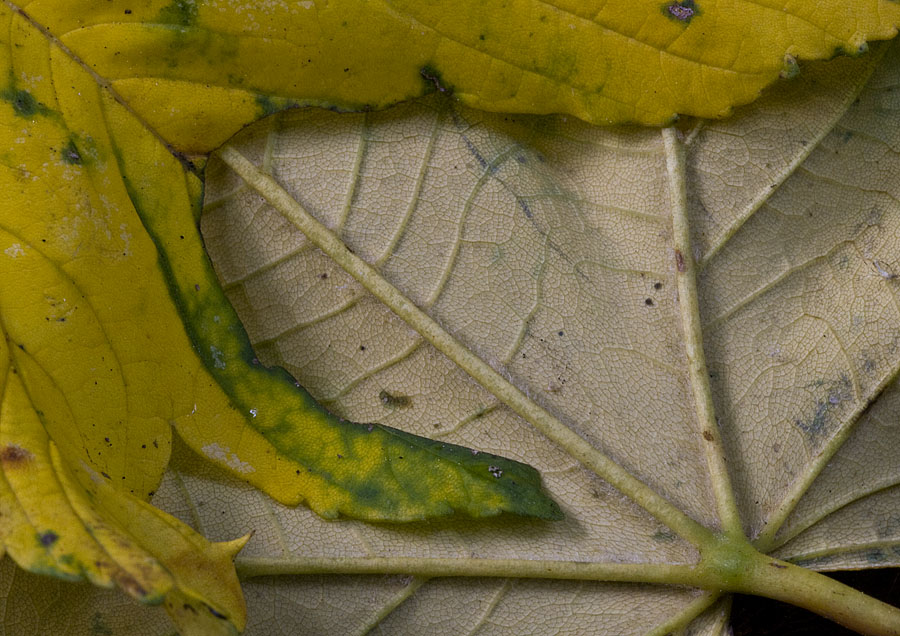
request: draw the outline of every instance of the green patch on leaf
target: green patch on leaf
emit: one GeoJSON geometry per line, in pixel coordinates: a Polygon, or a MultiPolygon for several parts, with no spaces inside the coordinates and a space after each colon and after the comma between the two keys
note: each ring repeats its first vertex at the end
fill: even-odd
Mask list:
{"type": "Polygon", "coordinates": [[[435,67],[431,65],[425,65],[420,69],[420,74],[426,85],[426,93],[437,91],[445,94],[449,96],[454,93],[454,88],[444,78],[442,73],[435,67]]]}
{"type": "MultiPolygon", "coordinates": [[[[328,412],[282,367],[265,367],[256,359],[246,332],[220,286],[206,254],[195,223],[202,190],[189,184],[195,179],[187,175],[188,186],[161,190],[150,183],[142,167],[147,158],[138,159],[123,150],[128,131],[113,132],[115,152],[129,197],[158,251],[159,265],[186,330],[204,366],[245,422],[268,442],[279,455],[299,466],[294,484],[256,483],[257,459],[237,453],[210,432],[191,433],[195,449],[287,502],[302,500],[326,519],[344,515],[368,520],[409,521],[462,513],[480,518],[506,512],[545,519],[560,519],[563,513],[542,490],[539,473],[527,465],[485,453],[422,438],[380,425],[351,423],[328,412]]],[[[184,183],[183,166],[159,149],[157,168],[172,172],[171,184],[184,183]]],[[[400,405],[405,401],[395,396],[392,402],[400,405]]]]}
{"type": "Polygon", "coordinates": [[[0,99],[12,105],[15,114],[23,118],[31,119],[38,115],[45,116],[52,112],[49,108],[37,101],[29,91],[22,89],[8,88],[0,93],[0,99]]]}
{"type": "Polygon", "coordinates": [[[261,94],[256,96],[255,100],[259,110],[259,118],[266,117],[290,108],[298,107],[298,101],[261,94]]]}
{"type": "Polygon", "coordinates": [[[64,162],[71,165],[81,165],[83,162],[83,157],[76,145],[74,139],[70,139],[61,152],[61,157],[64,162]]]}
{"type": "Polygon", "coordinates": [[[163,24],[168,24],[186,27],[192,26],[196,22],[197,14],[197,7],[194,0],[173,0],[172,3],[162,8],[156,18],[156,22],[163,24]]]}

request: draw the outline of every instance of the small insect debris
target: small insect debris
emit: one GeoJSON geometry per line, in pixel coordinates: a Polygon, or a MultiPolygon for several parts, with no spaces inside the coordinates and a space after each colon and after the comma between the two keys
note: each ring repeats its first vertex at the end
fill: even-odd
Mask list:
{"type": "Polygon", "coordinates": [[[503,472],[501,468],[497,466],[493,465],[488,466],[488,470],[494,477],[499,479],[502,476],[503,472]]]}
{"type": "Polygon", "coordinates": [[[873,260],[872,263],[876,271],[880,276],[886,280],[893,280],[898,278],[898,274],[892,272],[886,269],[880,264],[878,260],[873,260]]]}

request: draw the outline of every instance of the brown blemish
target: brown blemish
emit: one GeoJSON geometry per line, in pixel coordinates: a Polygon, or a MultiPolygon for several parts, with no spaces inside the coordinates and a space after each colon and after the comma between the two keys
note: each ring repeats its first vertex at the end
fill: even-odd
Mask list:
{"type": "Polygon", "coordinates": [[[703,438],[707,441],[711,442],[715,439],[712,433],[706,430],[704,430],[702,434],[703,438]]]}
{"type": "Polygon", "coordinates": [[[680,250],[676,249],[675,254],[676,265],[677,271],[682,273],[686,271],[686,268],[683,254],[680,250]]]}
{"type": "Polygon", "coordinates": [[[116,583],[120,588],[131,596],[137,599],[142,599],[147,595],[147,591],[143,587],[134,577],[127,573],[121,570],[114,574],[113,577],[116,583]]]}
{"type": "Polygon", "coordinates": [[[4,467],[17,467],[25,464],[31,461],[35,457],[31,452],[15,444],[9,444],[0,451],[0,460],[4,467]]]}

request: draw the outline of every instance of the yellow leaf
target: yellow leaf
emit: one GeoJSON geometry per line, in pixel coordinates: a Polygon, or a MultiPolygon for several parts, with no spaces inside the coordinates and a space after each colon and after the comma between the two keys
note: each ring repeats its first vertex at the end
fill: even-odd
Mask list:
{"type": "MultiPolygon", "coordinates": [[[[0,535],[9,554],[31,570],[119,585],[144,601],[162,600],[184,631],[232,633],[243,626],[243,605],[230,562],[239,543],[216,547],[141,500],[154,491],[169,456],[171,425],[200,453],[292,505],[304,498],[321,515],[406,520],[462,510],[487,517],[505,509],[555,519],[560,511],[543,493],[537,472],[515,462],[375,425],[357,426],[327,415],[288,375],[258,366],[236,316],[224,301],[197,235],[204,157],[189,161],[184,154],[205,153],[259,116],[302,103],[367,110],[427,92],[441,92],[485,108],[570,113],[591,121],[666,121],[679,112],[716,116],[756,95],[778,75],[794,73],[797,59],[861,50],[867,39],[893,36],[899,8],[892,2],[801,4],[787,13],[756,5],[727,10],[692,2],[553,7],[531,1],[514,5],[383,2],[298,3],[285,7],[226,5],[179,0],[128,7],[118,2],[56,2],[0,5],[0,65],[8,78],[0,93],[0,281],[0,321],[4,334],[0,510],[6,517],[0,535]]],[[[688,417],[680,418],[684,436],[667,430],[657,441],[678,451],[658,469],[655,454],[642,455],[632,437],[612,441],[595,428],[594,410],[571,418],[627,459],[627,467],[663,494],[651,490],[536,403],[528,392],[542,390],[544,377],[521,391],[482,361],[476,379],[570,452],[556,466],[556,492],[569,496],[587,489],[560,487],[576,458],[695,544],[709,548],[711,528],[739,532],[723,459],[711,453],[710,474],[688,459],[696,449],[688,417]],[[698,480],[668,480],[671,470],[698,480]]],[[[695,584],[692,547],[671,535],[643,513],[609,501],[612,517],[635,519],[641,536],[603,538],[585,551],[591,558],[613,545],[632,557],[648,547],[661,562],[622,564],[632,580],[695,584]]],[[[577,248],[604,220],[597,214],[570,233],[565,251],[549,238],[560,224],[518,197],[514,217],[543,237],[524,251],[537,255],[550,244],[553,259],[577,248]]],[[[611,392],[602,407],[656,422],[673,404],[651,411],[644,401],[611,392]]],[[[488,158],[463,134],[458,145],[485,185],[505,163],[488,158]]],[[[280,195],[264,161],[241,173],[269,198],[280,195]]],[[[390,387],[377,392],[382,407],[402,413],[414,399],[390,387]]],[[[507,280],[486,276],[473,283],[481,300],[507,280]]],[[[491,304],[474,322],[506,335],[491,304]]],[[[526,456],[517,442],[534,436],[527,426],[498,446],[526,456]]],[[[624,279],[635,268],[626,249],[610,267],[624,279]]],[[[561,385],[550,379],[545,402],[559,408],[561,385]]],[[[586,343],[627,358],[634,342],[611,346],[586,343]]],[[[556,538],[583,539],[578,522],[568,523],[556,538]]],[[[460,421],[477,421],[502,407],[493,402],[460,421]]],[[[690,249],[681,236],[674,267],[680,272],[690,249]]],[[[535,181],[557,196],[554,179],[537,169],[535,181]]],[[[454,361],[468,371],[466,346],[456,343],[454,361]]],[[[593,257],[572,263],[577,273],[604,260],[593,257]]],[[[643,387],[660,369],[626,378],[643,387]]],[[[660,229],[643,249],[658,248],[667,232],[660,229]]],[[[526,294],[513,299],[516,317],[534,312],[517,304],[526,294]]],[[[535,264],[527,275],[541,281],[544,264],[535,264]]],[[[669,175],[684,176],[669,152],[669,175]]],[[[655,341],[643,353],[654,356],[666,348],[655,341]]],[[[643,153],[660,156],[660,144],[647,143],[643,153]]],[[[570,563],[582,563],[582,546],[575,545],[570,563]]],[[[482,218],[484,227],[503,234],[493,218],[482,218]]],[[[387,305],[407,321],[403,302],[387,305]]],[[[523,545],[543,531],[528,526],[523,545]]],[[[675,593],[665,596],[673,607],[684,600],[675,593]]],[[[576,411],[587,403],[583,394],[572,402],[576,411]]],[[[515,157],[516,140],[500,156],[515,157]]],[[[591,529],[616,525],[605,517],[591,529]]]]}
{"type": "MultiPolygon", "coordinates": [[[[176,519],[131,495],[117,491],[107,483],[108,477],[86,467],[68,468],[31,403],[15,366],[6,365],[0,420],[0,505],[3,515],[0,536],[11,557],[25,569],[70,580],[86,579],[105,588],[115,585],[144,603],[156,604],[164,602],[175,617],[187,612],[194,620],[184,622],[184,634],[206,634],[194,623],[200,621],[240,631],[245,621],[245,606],[231,561],[244,542],[213,545],[176,519]]],[[[0,343],[1,360],[9,361],[5,338],[0,343]]]]}
{"type": "Polygon", "coordinates": [[[98,76],[21,13],[0,4],[0,31],[11,35],[0,47],[0,73],[8,79],[0,94],[0,189],[5,194],[0,214],[0,312],[4,393],[0,439],[7,460],[0,484],[0,506],[7,515],[0,532],[8,552],[22,567],[71,579],[85,578],[100,585],[117,584],[146,603],[166,602],[176,620],[189,632],[210,624],[241,630],[244,607],[229,555],[218,551],[191,530],[141,502],[155,491],[169,456],[173,426],[197,451],[289,504],[306,500],[318,513],[332,517],[342,513],[377,520],[410,520],[462,511],[481,517],[507,511],[559,519],[559,508],[541,492],[540,476],[524,464],[446,444],[430,442],[387,427],[348,423],[322,410],[284,370],[261,368],[207,261],[197,227],[202,189],[195,166],[173,153],[98,76]]]}
{"type": "Polygon", "coordinates": [[[121,2],[41,0],[23,5],[23,10],[84,60],[153,128],[182,152],[204,153],[216,148],[244,124],[289,105],[316,105],[347,110],[375,109],[434,90],[452,94],[468,105],[495,111],[572,114],[590,122],[664,124],[680,114],[717,118],[752,100],[780,75],[796,73],[797,60],[827,58],[841,52],[855,54],[866,49],[866,41],[893,37],[900,19],[900,5],[890,0],[808,1],[784,5],[757,3],[719,3],[708,0],[640,0],[543,2],[536,0],[448,0],[308,1],[282,5],[156,0],[137,6],[121,2]]]}

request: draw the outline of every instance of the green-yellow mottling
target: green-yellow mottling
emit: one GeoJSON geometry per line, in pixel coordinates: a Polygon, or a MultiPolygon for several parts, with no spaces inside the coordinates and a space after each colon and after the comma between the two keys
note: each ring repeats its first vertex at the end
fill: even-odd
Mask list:
{"type": "Polygon", "coordinates": [[[316,105],[347,110],[374,109],[436,90],[448,92],[469,105],[492,111],[571,114],[593,123],[665,124],[680,114],[721,118],[737,105],[752,101],[784,72],[786,56],[797,60],[829,58],[838,52],[862,53],[866,40],[892,38],[900,21],[900,2],[863,0],[791,3],[788,9],[757,3],[662,3],[657,0],[468,0],[316,1],[287,4],[152,0],[123,13],[124,3],[101,0],[39,0],[22,5],[25,11],[103,76],[137,113],[175,147],[190,154],[209,152],[259,115],[259,99],[280,99],[293,105],[316,105]]]}

